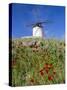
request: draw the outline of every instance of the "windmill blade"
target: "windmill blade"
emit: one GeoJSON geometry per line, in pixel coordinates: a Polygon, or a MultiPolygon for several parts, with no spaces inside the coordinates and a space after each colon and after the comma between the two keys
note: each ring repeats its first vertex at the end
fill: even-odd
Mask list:
{"type": "Polygon", "coordinates": [[[46,20],[44,21],[37,22],[33,24],[30,24],[26,25],[27,27],[34,26],[40,24],[40,25],[43,24],[47,24],[52,23],[52,21],[46,20]]]}
{"type": "Polygon", "coordinates": [[[29,26],[34,26],[36,24],[29,24],[25,26],[31,27],[29,26]]]}
{"type": "Polygon", "coordinates": [[[41,24],[46,23],[44,24],[48,23],[46,24],[51,23],[53,22],[48,20],[47,20],[43,22],[37,22],[41,24]]]}

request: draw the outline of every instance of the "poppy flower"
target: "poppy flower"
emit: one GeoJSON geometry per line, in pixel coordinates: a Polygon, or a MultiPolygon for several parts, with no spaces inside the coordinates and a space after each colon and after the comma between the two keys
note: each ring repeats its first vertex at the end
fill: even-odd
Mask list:
{"type": "Polygon", "coordinates": [[[48,68],[45,68],[46,73],[48,74],[49,70],[48,68]]]}
{"type": "Polygon", "coordinates": [[[47,63],[45,64],[44,65],[44,69],[49,67],[49,64],[47,63]]]}
{"type": "Polygon", "coordinates": [[[40,70],[40,73],[43,77],[44,73],[43,70],[44,69],[40,70]]]}
{"type": "Polygon", "coordinates": [[[43,77],[44,73],[44,72],[40,72],[40,73],[43,77]]]}
{"type": "Polygon", "coordinates": [[[42,69],[38,72],[43,72],[43,69],[42,69]]]}
{"type": "Polygon", "coordinates": [[[48,76],[48,80],[51,80],[49,81],[53,80],[53,76],[48,76]]]}
{"type": "Polygon", "coordinates": [[[49,64],[48,66],[49,70],[51,67],[49,64]]]}
{"type": "Polygon", "coordinates": [[[50,70],[52,68],[52,64],[49,64],[48,67],[50,70]]]}
{"type": "Polygon", "coordinates": [[[43,66],[46,68],[48,68],[48,63],[47,63],[43,66]]]}

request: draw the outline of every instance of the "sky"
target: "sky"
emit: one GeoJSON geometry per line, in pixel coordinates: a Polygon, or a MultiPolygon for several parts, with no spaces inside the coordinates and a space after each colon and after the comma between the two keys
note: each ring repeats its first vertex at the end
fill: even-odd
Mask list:
{"type": "Polygon", "coordinates": [[[32,36],[32,28],[31,24],[41,21],[49,20],[51,22],[44,24],[42,24],[43,26],[44,37],[47,38],[53,38],[60,39],[64,39],[65,35],[65,7],[63,6],[57,6],[41,5],[25,4],[19,4],[16,3],[12,4],[12,38],[20,38],[26,36],[32,36]],[[29,25],[31,26],[28,26],[29,25]]]}

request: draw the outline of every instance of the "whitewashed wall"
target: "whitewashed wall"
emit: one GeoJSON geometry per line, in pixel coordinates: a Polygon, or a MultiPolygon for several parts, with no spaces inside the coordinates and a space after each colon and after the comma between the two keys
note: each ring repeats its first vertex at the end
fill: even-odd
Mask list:
{"type": "Polygon", "coordinates": [[[33,27],[33,37],[43,37],[43,35],[42,31],[43,31],[41,27],[35,26],[37,27],[33,27]]]}

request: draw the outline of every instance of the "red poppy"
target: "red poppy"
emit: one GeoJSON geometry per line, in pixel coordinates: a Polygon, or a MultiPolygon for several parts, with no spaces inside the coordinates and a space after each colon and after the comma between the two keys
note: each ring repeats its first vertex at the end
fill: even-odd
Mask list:
{"type": "Polygon", "coordinates": [[[44,73],[44,72],[40,72],[40,73],[43,77],[44,73]]]}
{"type": "Polygon", "coordinates": [[[43,69],[48,68],[48,63],[45,64],[43,69]]]}
{"type": "Polygon", "coordinates": [[[43,69],[48,70],[49,69],[48,66],[50,64],[47,63],[45,64],[43,69]]]}
{"type": "Polygon", "coordinates": [[[43,69],[42,69],[38,72],[43,72],[43,69]]]}
{"type": "Polygon", "coordinates": [[[48,76],[48,80],[51,80],[49,81],[53,80],[53,76],[48,76]]]}
{"type": "Polygon", "coordinates": [[[48,74],[49,70],[48,68],[45,68],[46,73],[48,74]]]}
{"type": "Polygon", "coordinates": [[[40,73],[43,77],[44,73],[43,70],[44,69],[40,70],[40,73]]]}
{"type": "Polygon", "coordinates": [[[51,67],[49,64],[48,66],[49,70],[51,67]]]}
{"type": "Polygon", "coordinates": [[[47,62],[44,66],[44,67],[48,67],[48,63],[47,62]]]}
{"type": "Polygon", "coordinates": [[[50,70],[52,68],[52,64],[49,64],[48,67],[50,70]]]}

